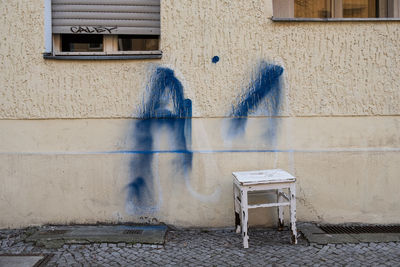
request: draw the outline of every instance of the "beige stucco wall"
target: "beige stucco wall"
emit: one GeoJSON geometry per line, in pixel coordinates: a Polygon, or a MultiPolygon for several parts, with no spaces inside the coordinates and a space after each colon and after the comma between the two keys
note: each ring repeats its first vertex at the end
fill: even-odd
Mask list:
{"type": "MultiPolygon", "coordinates": [[[[162,1],[162,24],[161,47],[164,57],[160,60],[81,61],[44,60],[41,54],[44,50],[44,1],[36,0],[26,1],[1,1],[0,82],[0,209],[0,227],[20,227],[36,224],[52,223],[135,222],[159,221],[180,226],[233,226],[232,171],[280,167],[298,176],[298,216],[300,220],[336,223],[345,222],[400,223],[400,128],[400,39],[399,22],[272,23],[272,0],[237,1],[217,0],[191,1],[162,1]],[[135,155],[121,152],[134,150],[134,125],[148,88],[148,82],[157,65],[171,68],[184,87],[185,98],[191,98],[193,105],[192,136],[193,170],[187,175],[174,165],[177,155],[173,153],[156,154],[152,165],[155,178],[154,193],[158,205],[154,211],[141,214],[129,208],[126,187],[131,178],[131,163],[135,155]],[[225,132],[229,112],[250,81],[258,63],[262,60],[281,65],[285,69],[281,109],[275,144],[263,138],[264,127],[271,121],[261,116],[254,116],[249,119],[244,137],[227,140],[225,132]],[[216,65],[211,62],[213,55],[221,59],[216,65]]],[[[253,224],[272,223],[275,213],[271,211],[262,211],[262,216],[253,213],[249,221],[253,224]]],[[[161,130],[156,136],[160,139],[158,149],[168,149],[168,134],[161,130]]]]}

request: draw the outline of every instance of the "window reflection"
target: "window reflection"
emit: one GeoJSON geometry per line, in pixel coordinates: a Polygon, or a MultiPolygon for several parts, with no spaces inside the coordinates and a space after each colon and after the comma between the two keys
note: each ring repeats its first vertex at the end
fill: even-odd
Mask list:
{"type": "Polygon", "coordinates": [[[121,51],[145,51],[158,50],[159,48],[159,36],[147,35],[119,35],[118,38],[118,50],[121,51]]]}
{"type": "Polygon", "coordinates": [[[355,19],[359,18],[363,19],[374,18],[393,18],[400,19],[400,0],[273,0],[274,17],[279,18],[302,18],[306,19],[311,18],[339,18],[346,18],[355,19]]]}
{"type": "Polygon", "coordinates": [[[377,10],[377,2],[379,1],[373,0],[342,0],[343,2],[343,17],[346,18],[374,18],[378,17],[377,10]]]}
{"type": "Polygon", "coordinates": [[[332,17],[332,0],[294,0],[294,16],[298,18],[328,18],[332,17]]]}

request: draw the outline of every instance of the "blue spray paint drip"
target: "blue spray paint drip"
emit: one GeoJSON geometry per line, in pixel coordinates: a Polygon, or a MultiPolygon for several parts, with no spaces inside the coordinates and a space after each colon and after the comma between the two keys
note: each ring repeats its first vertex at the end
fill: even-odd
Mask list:
{"type": "Polygon", "coordinates": [[[191,144],[191,129],[192,103],[190,99],[184,99],[183,88],[182,84],[175,76],[173,70],[166,68],[158,67],[153,75],[149,87],[149,96],[147,101],[143,106],[139,121],[135,123],[133,136],[135,149],[144,153],[136,155],[132,160],[130,165],[132,177],[132,182],[128,184],[128,202],[135,212],[147,213],[156,211],[157,201],[154,195],[154,178],[152,168],[154,153],[146,153],[153,151],[154,140],[157,129],[166,128],[170,137],[170,142],[172,149],[184,152],[176,157],[175,163],[179,168],[186,172],[191,171],[193,154],[190,150],[191,144]]]}
{"type": "Polygon", "coordinates": [[[218,56],[214,56],[212,59],[212,63],[216,64],[217,63],[219,62],[220,58],[218,56]]]}
{"type": "Polygon", "coordinates": [[[145,180],[141,177],[137,177],[134,181],[129,184],[128,186],[130,189],[133,195],[137,196],[138,200],[139,199],[143,198],[141,196],[142,192],[146,189],[145,186],[145,180]]]}
{"type": "MultiPolygon", "coordinates": [[[[248,88],[237,105],[233,107],[233,110],[231,114],[232,118],[229,125],[229,135],[232,137],[243,135],[246,127],[247,119],[248,115],[261,106],[266,107],[263,111],[263,116],[275,116],[279,114],[281,94],[281,85],[280,78],[284,70],[281,66],[270,64],[262,61],[258,68],[258,72],[254,79],[250,84],[248,88]]],[[[276,119],[272,118],[271,117],[269,126],[266,135],[271,139],[275,138],[276,123],[276,119]]]]}

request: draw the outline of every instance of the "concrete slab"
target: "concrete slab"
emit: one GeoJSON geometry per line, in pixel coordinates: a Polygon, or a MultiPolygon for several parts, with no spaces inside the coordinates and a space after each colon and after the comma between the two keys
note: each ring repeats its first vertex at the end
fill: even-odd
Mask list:
{"type": "Polygon", "coordinates": [[[400,242],[400,234],[398,233],[366,233],[364,234],[351,234],[352,237],[356,239],[360,242],[369,242],[367,243],[374,242],[400,242]]]}
{"type": "Polygon", "coordinates": [[[45,256],[25,256],[13,255],[1,256],[0,254],[0,267],[33,267],[45,258],[45,256]]]}
{"type": "Polygon", "coordinates": [[[100,243],[124,243],[133,244],[137,243],[148,244],[164,244],[165,235],[167,230],[167,226],[131,226],[120,225],[116,226],[69,226],[51,227],[48,229],[38,231],[24,240],[30,242],[34,242],[38,245],[44,246],[48,248],[55,248],[60,247],[65,244],[77,244],[100,243]]]}
{"type": "Polygon", "coordinates": [[[347,234],[305,234],[306,239],[311,243],[314,243],[322,245],[331,244],[353,243],[359,243],[359,240],[347,234]]]}
{"type": "Polygon", "coordinates": [[[297,228],[298,228],[299,232],[300,231],[304,234],[324,234],[326,233],[315,224],[309,223],[299,223],[297,228]]]}

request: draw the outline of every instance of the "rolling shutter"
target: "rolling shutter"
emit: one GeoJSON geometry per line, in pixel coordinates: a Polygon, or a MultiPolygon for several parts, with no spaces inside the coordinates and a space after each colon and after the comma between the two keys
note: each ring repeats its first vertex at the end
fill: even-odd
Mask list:
{"type": "Polygon", "coordinates": [[[128,34],[151,35],[160,35],[160,0],[52,0],[52,27],[53,33],[100,34],[128,34]]]}

